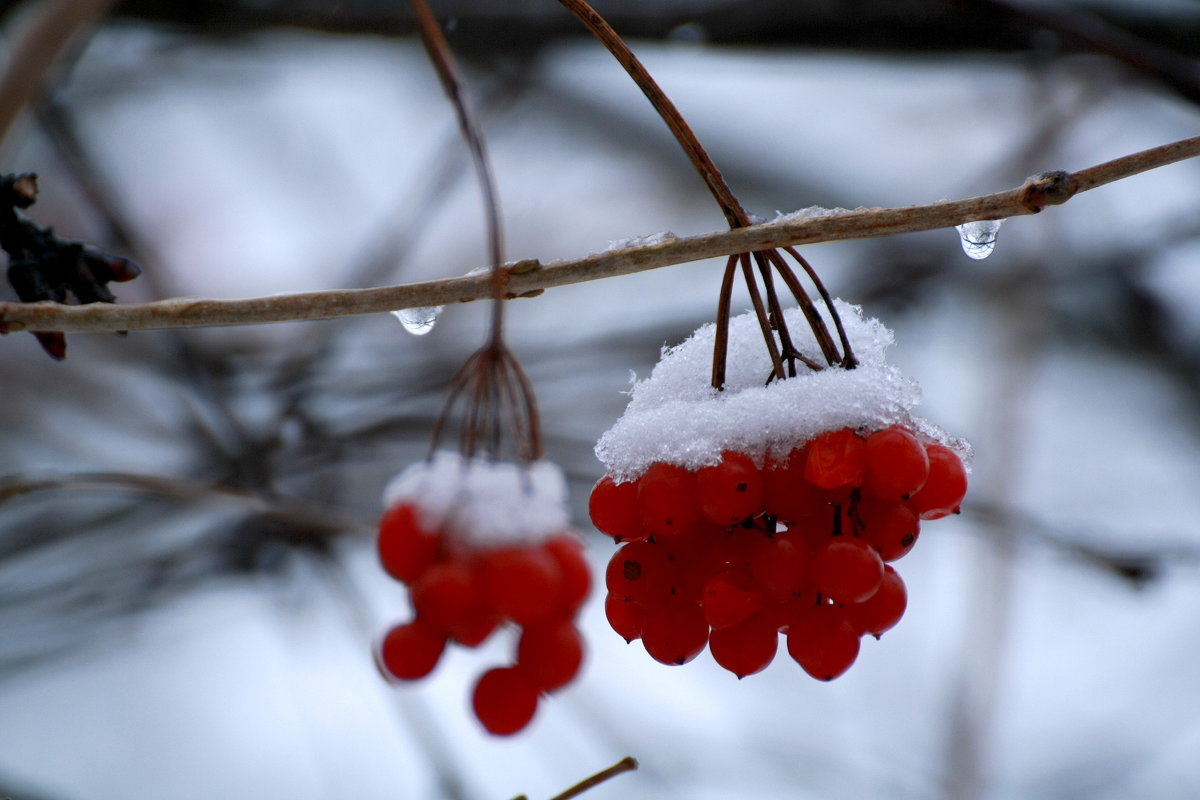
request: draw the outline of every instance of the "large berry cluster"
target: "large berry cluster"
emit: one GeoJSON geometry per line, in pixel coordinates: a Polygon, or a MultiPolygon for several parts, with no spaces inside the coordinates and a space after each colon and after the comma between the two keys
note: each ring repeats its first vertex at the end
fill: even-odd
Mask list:
{"type": "Polygon", "coordinates": [[[401,475],[389,489],[378,538],[378,554],[385,571],[408,587],[414,618],[389,630],[379,648],[379,663],[387,674],[402,681],[420,679],[433,671],[451,641],[466,647],[478,647],[503,625],[520,628],[513,663],[485,670],[474,687],[473,712],[491,734],[508,735],[523,729],[534,718],[540,695],[561,689],[575,678],[583,660],[583,642],[574,620],[590,589],[590,573],[580,540],[566,531],[565,492],[560,472],[542,461],[527,470],[484,462],[460,462],[457,456],[442,454],[431,464],[421,464],[401,475]]]}
{"type": "Polygon", "coordinates": [[[788,652],[812,677],[828,681],[843,673],[856,660],[862,635],[879,636],[898,622],[906,609],[906,588],[891,563],[908,553],[917,540],[921,520],[935,519],[957,511],[966,490],[966,472],[957,454],[939,443],[920,441],[911,430],[895,425],[868,433],[845,428],[820,434],[791,451],[768,454],[761,465],[744,452],[724,451],[718,463],[693,470],[667,462],[655,462],[636,479],[620,482],[606,475],[591,492],[589,508],[595,527],[623,544],[608,564],[606,610],[611,627],[628,641],[640,638],[650,657],[672,666],[689,662],[707,646],[716,662],[740,678],[764,669],[775,657],[780,632],[785,633],[788,652]]]}

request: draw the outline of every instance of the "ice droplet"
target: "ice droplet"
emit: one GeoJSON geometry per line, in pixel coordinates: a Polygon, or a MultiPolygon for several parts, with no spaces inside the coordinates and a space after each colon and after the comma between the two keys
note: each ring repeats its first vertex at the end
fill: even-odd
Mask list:
{"type": "Polygon", "coordinates": [[[427,334],[432,330],[443,310],[444,306],[436,306],[432,307],[420,307],[397,310],[391,312],[401,323],[405,330],[416,336],[422,336],[427,334]]]}
{"type": "Polygon", "coordinates": [[[956,226],[964,252],[971,258],[977,260],[986,259],[994,250],[998,231],[1005,220],[985,220],[969,222],[956,226]]]}

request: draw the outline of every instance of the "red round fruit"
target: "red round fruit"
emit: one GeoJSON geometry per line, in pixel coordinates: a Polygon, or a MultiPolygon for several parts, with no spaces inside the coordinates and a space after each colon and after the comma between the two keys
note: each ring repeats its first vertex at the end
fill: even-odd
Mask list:
{"type": "Polygon", "coordinates": [[[760,610],[764,604],[764,597],[757,588],[748,570],[740,569],[729,569],[712,576],[704,583],[701,598],[701,605],[704,617],[713,628],[721,628],[740,622],[760,610]]]}
{"type": "Polygon", "coordinates": [[[642,528],[648,533],[655,536],[669,536],[687,533],[700,519],[695,475],[682,467],[672,464],[656,462],[638,480],[638,512],[642,528]]]}
{"type": "Polygon", "coordinates": [[[835,489],[846,486],[860,485],[865,467],[865,448],[863,440],[850,428],[820,434],[807,443],[804,476],[811,484],[822,489],[835,489]]]}
{"type": "Polygon", "coordinates": [[[864,487],[880,498],[891,500],[899,500],[909,498],[924,485],[929,475],[929,460],[924,447],[910,432],[898,426],[893,426],[869,435],[864,442],[865,459],[864,487]]]}
{"type": "Polygon", "coordinates": [[[719,665],[733,673],[740,679],[765,669],[774,658],[778,645],[778,633],[774,624],[761,614],[755,614],[735,624],[711,631],[709,642],[709,649],[714,659],[719,665]]]}
{"type": "Polygon", "coordinates": [[[560,613],[555,603],[560,597],[562,576],[558,563],[552,555],[540,547],[508,547],[485,551],[481,554],[479,570],[488,604],[498,613],[524,626],[542,621],[560,613]]]}
{"type": "Polygon", "coordinates": [[[560,575],[560,596],[555,605],[564,617],[573,617],[587,598],[591,587],[591,572],[582,542],[574,536],[562,534],[548,540],[542,547],[557,561],[560,575]]]}
{"type": "Polygon", "coordinates": [[[929,476],[924,486],[909,499],[922,520],[937,519],[957,512],[967,490],[967,474],[964,466],[956,453],[944,446],[937,444],[929,444],[926,449],[929,460],[929,476]]]}
{"type": "Polygon", "coordinates": [[[661,663],[669,665],[681,665],[690,661],[703,650],[708,641],[709,627],[699,607],[695,604],[676,602],[661,606],[648,608],[641,636],[643,645],[650,656],[661,663]]]}
{"type": "Polygon", "coordinates": [[[877,551],[864,540],[850,536],[839,536],[830,539],[814,553],[812,563],[812,576],[815,588],[825,596],[841,603],[859,602],[869,597],[878,589],[884,575],[884,565],[877,551]]]}
{"type": "Polygon", "coordinates": [[[615,482],[610,476],[604,476],[595,484],[589,497],[589,514],[594,526],[600,531],[620,541],[638,540],[646,538],[646,534],[641,525],[637,507],[638,485],[637,481],[615,482]]]}
{"type": "Polygon", "coordinates": [[[856,660],[860,646],[860,635],[849,623],[844,612],[839,607],[831,605],[812,606],[790,621],[787,632],[787,647],[789,653],[809,675],[819,680],[827,681],[832,680],[844,673],[856,660]]]}
{"type": "Polygon", "coordinates": [[[903,502],[891,502],[867,498],[857,505],[856,510],[860,524],[859,535],[876,549],[884,562],[895,561],[907,554],[916,543],[920,532],[920,521],[909,505],[903,502]]]}
{"type": "Polygon", "coordinates": [[[538,691],[532,682],[519,670],[513,667],[491,669],[484,673],[476,684],[473,694],[473,709],[478,719],[490,733],[497,735],[511,735],[526,727],[535,714],[538,701],[538,691]]]}
{"type": "Polygon", "coordinates": [[[413,605],[419,619],[435,628],[448,634],[452,630],[471,625],[479,618],[483,600],[475,570],[466,560],[456,559],[436,564],[426,570],[420,579],[412,584],[410,592],[413,605]]]}
{"type": "Polygon", "coordinates": [[[568,684],[577,674],[583,661],[584,647],[582,636],[576,627],[570,622],[556,622],[543,625],[532,626],[523,630],[518,643],[517,667],[525,673],[541,692],[551,692],[568,684]]]}
{"type": "Polygon", "coordinates": [[[717,465],[701,468],[696,473],[696,484],[701,513],[708,521],[718,525],[734,525],[762,511],[764,492],[762,476],[750,456],[734,451],[724,451],[717,465]]]}
{"type": "Polygon", "coordinates": [[[641,603],[626,599],[618,595],[608,594],[605,599],[605,613],[611,628],[629,643],[641,637],[647,612],[646,606],[641,603]]]}
{"type": "Polygon", "coordinates": [[[827,506],[827,501],[823,492],[803,477],[808,453],[804,448],[791,451],[783,461],[771,461],[763,472],[764,492],[764,510],[781,521],[791,524],[812,516],[827,506]]]}
{"type": "Polygon", "coordinates": [[[644,603],[654,603],[667,600],[670,595],[671,571],[666,551],[662,546],[647,542],[631,542],[622,546],[611,558],[606,570],[606,587],[612,594],[644,603]]]}
{"type": "Polygon", "coordinates": [[[391,576],[402,582],[411,583],[436,561],[442,538],[437,533],[426,530],[420,522],[418,509],[408,503],[398,503],[388,509],[381,519],[377,543],[378,554],[383,567],[391,576]]]}
{"type": "Polygon", "coordinates": [[[895,626],[901,620],[907,605],[907,596],[905,584],[895,569],[888,565],[879,589],[865,601],[845,606],[847,619],[853,628],[863,635],[872,635],[878,638],[885,632],[895,626]]]}
{"type": "Polygon", "coordinates": [[[405,680],[419,679],[431,673],[438,663],[446,645],[446,636],[418,618],[411,622],[393,627],[385,636],[379,648],[379,659],[382,667],[393,677],[405,680]]]}

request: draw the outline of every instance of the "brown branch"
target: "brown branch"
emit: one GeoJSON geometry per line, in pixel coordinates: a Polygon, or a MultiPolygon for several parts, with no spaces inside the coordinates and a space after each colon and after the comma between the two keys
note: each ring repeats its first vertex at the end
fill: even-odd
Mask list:
{"type": "MultiPolygon", "coordinates": [[[[863,209],[774,222],[640,246],[629,247],[543,265],[529,259],[509,267],[509,297],[528,296],[548,288],[619,276],[716,257],[794,245],[869,238],[949,227],[975,220],[999,219],[1037,213],[1047,206],[1064,203],[1076,194],[1165,165],[1200,155],[1199,136],[1122,157],[1075,173],[1053,172],[1031,178],[1014,189],[972,198],[896,208],[863,209]]],[[[88,332],[247,324],[339,318],[401,309],[472,301],[491,297],[491,278],[486,274],[398,286],[289,294],[238,300],[176,298],[143,304],[119,306],[102,305],[72,306],[50,303],[0,303],[0,331],[45,330],[88,332]]]]}

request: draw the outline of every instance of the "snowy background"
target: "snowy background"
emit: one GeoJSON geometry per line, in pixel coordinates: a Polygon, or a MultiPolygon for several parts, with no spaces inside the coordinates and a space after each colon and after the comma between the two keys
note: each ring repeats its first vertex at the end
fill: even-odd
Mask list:
{"type": "MultiPolygon", "coordinates": [[[[634,798],[1176,798],[1200,793],[1200,559],[1200,162],[1186,162],[1087,193],[1042,214],[1008,221],[989,260],[968,260],[953,230],[804,249],[834,292],[895,329],[894,363],[924,387],[920,413],[974,444],[975,469],[965,514],[928,525],[917,549],[897,565],[911,593],[907,616],[834,684],[813,682],[783,652],[765,672],[740,682],[704,655],[682,668],[663,667],[607,629],[598,591],[583,614],[590,653],[581,679],[547,704],[525,734],[503,741],[482,735],[466,699],[475,675],[508,656],[510,640],[453,652],[431,679],[407,688],[386,686],[371,663],[371,641],[407,611],[404,594],[373,562],[371,531],[387,479],[423,454],[449,375],[483,339],[486,306],[451,307],[427,337],[410,337],[391,316],[251,328],[70,336],[67,362],[50,362],[27,334],[0,339],[0,474],[40,477],[88,471],[155,476],[291,499],[331,517],[255,513],[240,495],[165,497],[102,484],[36,492],[0,503],[0,797],[29,798],[469,798],[548,797],[628,754],[642,766],[588,796],[634,798]]],[[[235,297],[460,275],[486,261],[478,194],[433,73],[415,41],[278,30],[216,41],[126,22],[101,29],[39,113],[26,115],[0,151],[4,171],[38,171],[43,194],[29,215],[62,233],[135,255],[147,275],[115,289],[123,303],[176,295],[235,297]]],[[[802,207],[903,205],[1006,189],[1040,170],[1080,168],[1198,132],[1200,108],[1100,56],[1054,50],[926,56],[708,45],[684,40],[633,42],[750,210],[768,217],[802,207]]],[[[464,62],[494,160],[511,258],[574,258],[634,235],[716,231],[722,217],[643,98],[601,48],[581,39],[464,62]]],[[[603,471],[591,447],[623,411],[631,379],[714,314],[722,263],[704,262],[559,289],[509,305],[509,338],[537,389],[549,455],[567,470],[576,520],[599,571],[613,548],[586,523],[586,492],[603,471]]]]}

